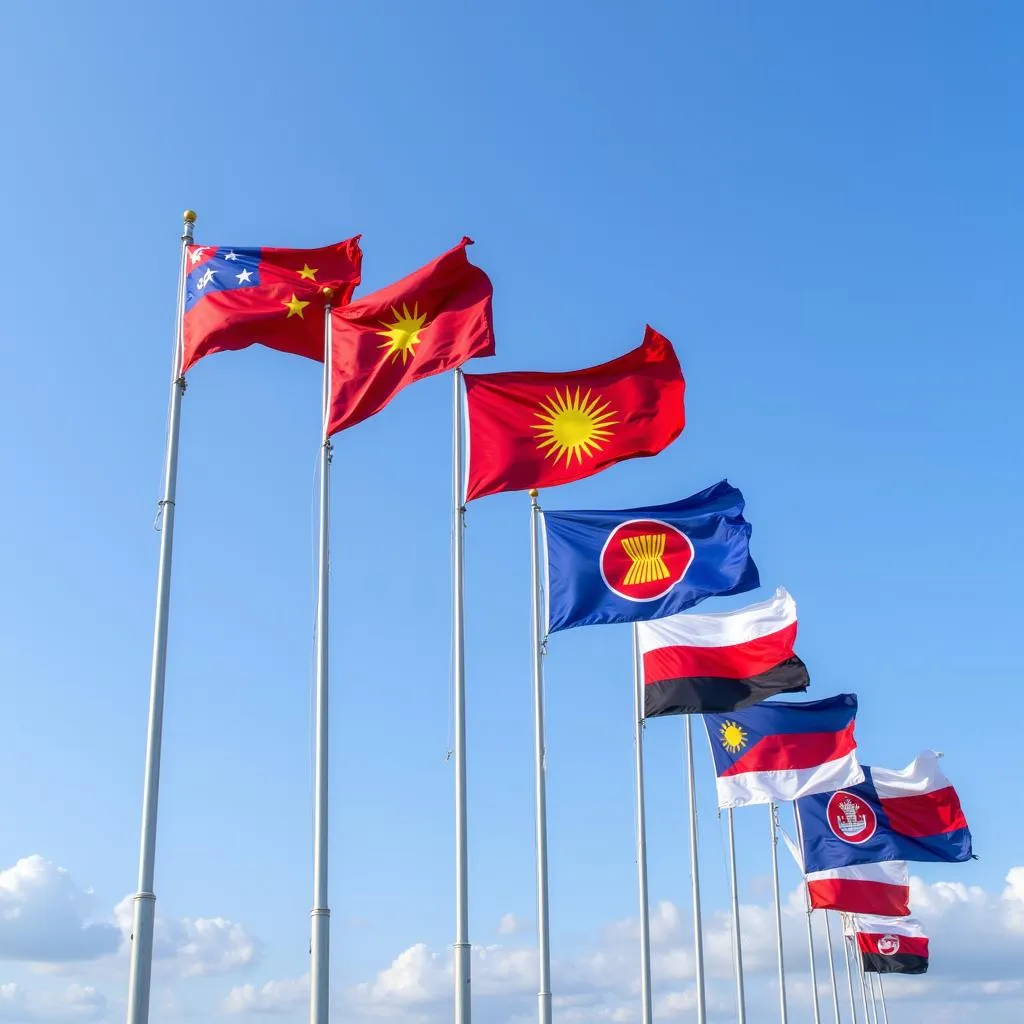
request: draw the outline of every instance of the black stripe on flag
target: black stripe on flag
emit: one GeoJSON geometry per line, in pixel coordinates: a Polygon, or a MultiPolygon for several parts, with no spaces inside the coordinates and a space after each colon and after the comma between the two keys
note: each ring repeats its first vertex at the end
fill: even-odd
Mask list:
{"type": "Polygon", "coordinates": [[[763,673],[741,679],[718,677],[686,677],[659,681],[645,685],[645,717],[651,717],[676,714],[730,712],[759,702],[780,693],[802,692],[808,688],[809,676],[806,667],[800,658],[794,656],[763,673]]]}
{"type": "Polygon", "coordinates": [[[904,954],[885,955],[876,953],[862,952],[863,967],[865,972],[912,974],[925,974],[928,969],[928,958],[923,956],[904,954]]]}

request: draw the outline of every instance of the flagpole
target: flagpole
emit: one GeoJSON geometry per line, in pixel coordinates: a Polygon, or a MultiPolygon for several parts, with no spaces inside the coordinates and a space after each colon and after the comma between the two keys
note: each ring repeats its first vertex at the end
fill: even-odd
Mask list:
{"type": "Polygon", "coordinates": [[[738,1014],[738,1024],[745,1024],[746,1019],[741,936],[734,825],[734,810],[730,807],[727,811],[727,824],[730,860],[732,917],[738,1014]]]}
{"type": "Polygon", "coordinates": [[[641,1024],[652,1024],[649,902],[647,864],[643,753],[644,713],[644,696],[637,624],[633,623],[634,696],[634,717],[637,861],[639,898],[641,990],[641,1024]]]}
{"type": "MultiPolygon", "coordinates": [[[[817,984],[817,977],[813,933],[812,910],[808,888],[804,879],[803,889],[806,915],[810,971],[810,979],[814,1024],[821,1024],[820,1011],[817,984]]],[[[798,847],[803,851],[803,837],[801,820],[794,802],[793,807],[793,815],[796,828],[798,847]]]]}
{"type": "Polygon", "coordinates": [[[873,1024],[879,1024],[878,1010],[875,993],[875,988],[873,974],[865,971],[865,978],[868,988],[870,996],[873,1024]]]}
{"type": "Polygon", "coordinates": [[[536,854],[539,970],[538,1013],[539,1024],[551,1024],[552,1002],[550,975],[548,876],[546,801],[546,754],[544,738],[543,672],[544,636],[540,598],[541,567],[540,562],[540,509],[537,489],[529,491],[531,502],[532,608],[533,672],[534,737],[535,771],[536,854]]]}
{"type": "Polygon", "coordinates": [[[699,873],[696,796],[692,735],[692,715],[684,715],[685,725],[690,833],[690,857],[694,927],[694,946],[696,977],[697,1020],[699,1024],[706,1024],[706,1003],[699,873]]]}
{"type": "Polygon", "coordinates": [[[780,1009],[780,1024],[787,1024],[788,1020],[785,980],[781,900],[778,865],[777,806],[772,802],[769,806],[774,902],[775,907],[780,1009]]]}
{"type": "Polygon", "coordinates": [[[183,214],[175,331],[170,388],[162,497],[159,502],[160,547],[150,681],[150,691],[141,829],[138,888],[134,898],[127,1017],[128,1024],[147,1024],[149,1013],[155,909],[154,881],[157,816],[167,651],[174,520],[180,431],[181,400],[187,384],[181,372],[183,345],[183,322],[187,248],[192,242],[196,213],[187,209],[183,214]]]}
{"type": "Polygon", "coordinates": [[[835,1024],[841,1024],[841,1018],[836,974],[834,962],[833,946],[831,936],[829,911],[824,909],[823,913],[826,936],[833,1008],[835,1024]]]}
{"type": "Polygon", "coordinates": [[[863,967],[863,959],[857,947],[855,936],[851,940],[851,945],[852,951],[856,959],[860,980],[862,1003],[865,1024],[871,1024],[871,1016],[868,1009],[867,991],[866,987],[865,974],[863,967]]]}
{"type": "Polygon", "coordinates": [[[465,505],[463,497],[463,448],[461,402],[462,371],[456,368],[453,378],[453,646],[455,817],[455,898],[456,928],[453,955],[454,1003],[454,1024],[471,1024],[471,945],[469,940],[466,740],[464,621],[464,551],[465,505]]]}
{"type": "Polygon", "coordinates": [[[313,902],[311,925],[310,1024],[328,1024],[330,983],[329,968],[330,914],[328,903],[328,791],[329,633],[330,515],[330,471],[333,449],[328,431],[330,407],[332,355],[331,288],[322,290],[327,300],[324,311],[324,361],[322,407],[323,419],[320,464],[319,543],[318,586],[316,621],[316,660],[314,812],[313,902]]]}
{"type": "Polygon", "coordinates": [[[884,1024],[889,1024],[887,1009],[884,992],[884,987],[883,983],[884,975],[881,973],[877,973],[877,981],[880,999],[883,1015],[884,1024]]]}
{"type": "Polygon", "coordinates": [[[845,915],[841,914],[841,920],[843,924],[843,929],[842,938],[844,954],[844,961],[846,969],[849,994],[851,1017],[853,1024],[857,1024],[856,1002],[855,998],[853,982],[853,970],[851,964],[851,957],[850,944],[847,940],[846,931],[846,919],[845,915]]]}

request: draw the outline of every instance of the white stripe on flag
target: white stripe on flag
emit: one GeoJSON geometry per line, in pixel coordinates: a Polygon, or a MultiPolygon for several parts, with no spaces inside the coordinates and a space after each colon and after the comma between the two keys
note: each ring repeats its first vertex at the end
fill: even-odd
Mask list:
{"type": "Polygon", "coordinates": [[[952,786],[939,767],[939,755],[933,751],[923,751],[906,769],[894,770],[874,767],[870,769],[873,783],[880,799],[890,799],[922,795],[952,786]]]}
{"type": "Polygon", "coordinates": [[[832,879],[877,882],[909,888],[909,871],[906,861],[892,861],[841,867],[808,873],[806,876],[808,883],[832,879]]]}
{"type": "Polygon", "coordinates": [[[837,759],[810,768],[749,772],[717,778],[716,783],[719,807],[723,809],[773,802],[785,802],[818,793],[829,792],[858,784],[864,781],[864,772],[857,759],[856,750],[837,759]]]}
{"type": "Polygon", "coordinates": [[[683,613],[637,623],[641,655],[661,648],[678,646],[711,648],[733,646],[779,632],[797,621],[796,603],[784,588],[778,588],[772,599],[730,612],[699,614],[683,613]]]}
{"type": "Polygon", "coordinates": [[[857,932],[869,934],[895,934],[903,936],[925,938],[925,933],[919,921],[911,917],[899,918],[864,915],[854,915],[854,925],[857,932]]]}

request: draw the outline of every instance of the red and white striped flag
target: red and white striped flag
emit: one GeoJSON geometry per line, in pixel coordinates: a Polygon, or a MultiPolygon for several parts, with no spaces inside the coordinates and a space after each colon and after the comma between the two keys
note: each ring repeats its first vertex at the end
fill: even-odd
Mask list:
{"type": "Polygon", "coordinates": [[[851,913],[890,917],[904,917],[909,915],[910,882],[907,864],[903,860],[842,867],[808,873],[805,877],[812,909],[829,909],[851,913]]]}

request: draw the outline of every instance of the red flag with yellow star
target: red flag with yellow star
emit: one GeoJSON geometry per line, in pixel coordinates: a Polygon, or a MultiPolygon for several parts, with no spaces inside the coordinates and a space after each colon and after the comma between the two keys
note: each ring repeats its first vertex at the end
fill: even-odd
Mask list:
{"type": "Polygon", "coordinates": [[[492,285],[484,271],[469,263],[465,248],[473,242],[466,237],[457,246],[425,266],[392,285],[332,311],[332,352],[331,393],[328,435],[349,427],[379,412],[405,385],[458,366],[473,357],[495,354],[492,320],[492,285]]]}
{"type": "Polygon", "coordinates": [[[360,279],[362,255],[358,237],[318,249],[242,248],[191,245],[187,247],[183,335],[182,374],[204,356],[218,351],[239,350],[256,343],[323,362],[324,352],[324,311],[328,288],[333,305],[347,303],[360,279]]]}
{"type": "Polygon", "coordinates": [[[677,357],[669,340],[648,325],[642,346],[612,361],[570,373],[517,372],[482,375],[466,374],[469,445],[467,500],[504,491],[549,487],[588,477],[621,460],[658,454],[679,435],[685,425],[684,402],[685,381],[677,357]]]}

